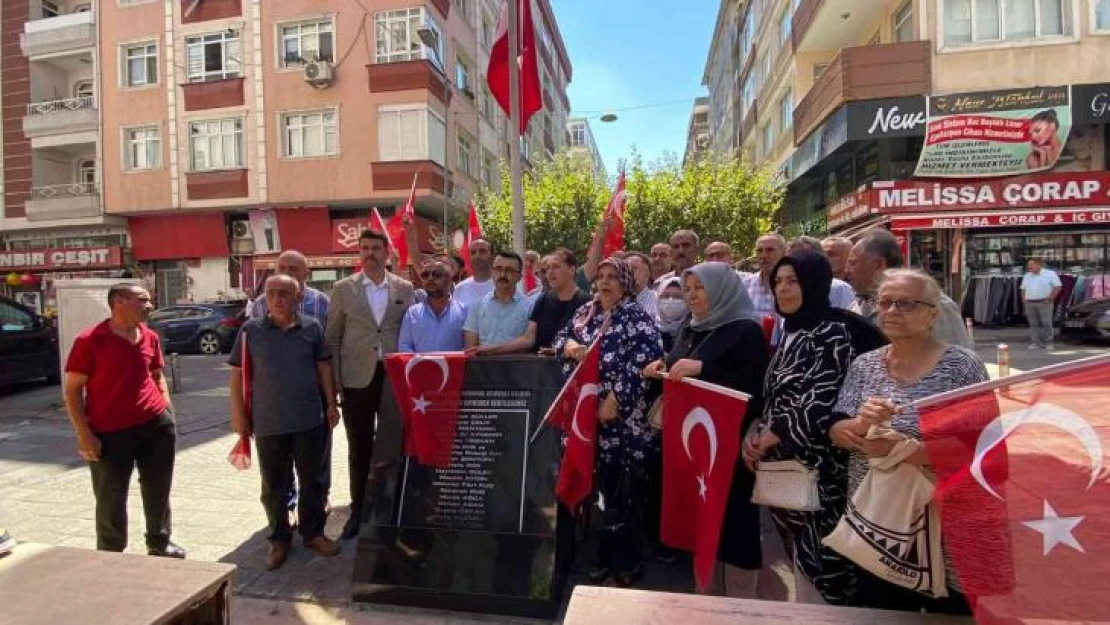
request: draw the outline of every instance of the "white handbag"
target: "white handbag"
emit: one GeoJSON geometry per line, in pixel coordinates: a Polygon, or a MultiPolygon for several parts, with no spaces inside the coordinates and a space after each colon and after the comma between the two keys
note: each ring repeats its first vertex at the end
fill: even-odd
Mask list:
{"type": "Polygon", "coordinates": [[[817,479],[817,472],[794,460],[771,462],[759,462],[756,468],[752,503],[782,509],[806,512],[812,512],[820,510],[817,479]]]}

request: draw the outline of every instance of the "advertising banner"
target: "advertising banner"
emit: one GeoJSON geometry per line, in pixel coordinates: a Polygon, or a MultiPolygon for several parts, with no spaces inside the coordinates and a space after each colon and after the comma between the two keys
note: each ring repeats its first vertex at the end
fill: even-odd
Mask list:
{"type": "Polygon", "coordinates": [[[937,96],[930,96],[928,100],[928,122],[925,141],[915,173],[915,177],[984,177],[1017,175],[1051,169],[1061,154],[1072,123],[1069,86],[1055,86],[937,96]]]}

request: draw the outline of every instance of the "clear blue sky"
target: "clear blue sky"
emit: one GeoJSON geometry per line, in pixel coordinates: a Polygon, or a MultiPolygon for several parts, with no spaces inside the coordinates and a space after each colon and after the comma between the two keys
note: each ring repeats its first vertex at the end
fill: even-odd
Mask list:
{"type": "Polygon", "coordinates": [[[594,116],[590,123],[608,171],[614,174],[619,159],[628,157],[634,145],[649,162],[669,151],[680,155],[684,150],[688,121],[694,98],[705,93],[701,80],[720,0],[553,0],[552,4],[573,68],[573,79],[568,90],[573,114],[683,100],[681,104],[617,112],[619,121],[604,124],[594,116]]]}

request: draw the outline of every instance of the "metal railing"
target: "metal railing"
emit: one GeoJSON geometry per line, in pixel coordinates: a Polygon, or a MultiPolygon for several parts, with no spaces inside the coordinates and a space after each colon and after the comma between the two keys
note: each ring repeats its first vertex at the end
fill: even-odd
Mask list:
{"type": "Polygon", "coordinates": [[[95,108],[96,105],[94,96],[81,96],[71,98],[40,102],[30,103],[26,105],[26,113],[28,116],[37,115],[42,115],[67,111],[89,109],[95,108]]]}
{"type": "Polygon", "coordinates": [[[44,199],[79,196],[96,195],[100,192],[96,183],[89,183],[75,183],[33,187],[31,189],[31,198],[44,199]]]}

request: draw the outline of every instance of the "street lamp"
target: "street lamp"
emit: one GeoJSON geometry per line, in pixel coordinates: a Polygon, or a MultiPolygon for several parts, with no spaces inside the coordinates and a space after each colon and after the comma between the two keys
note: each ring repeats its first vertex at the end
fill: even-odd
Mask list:
{"type": "Polygon", "coordinates": [[[618,117],[616,113],[609,110],[600,116],[599,120],[604,123],[609,123],[617,121],[618,117]]]}

